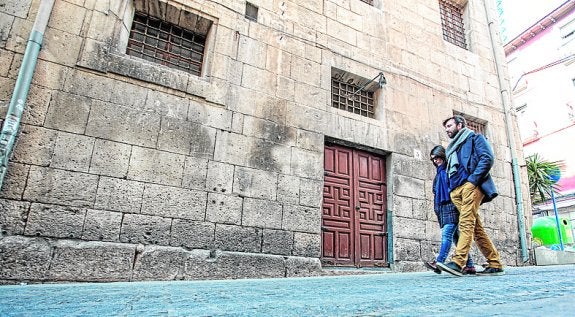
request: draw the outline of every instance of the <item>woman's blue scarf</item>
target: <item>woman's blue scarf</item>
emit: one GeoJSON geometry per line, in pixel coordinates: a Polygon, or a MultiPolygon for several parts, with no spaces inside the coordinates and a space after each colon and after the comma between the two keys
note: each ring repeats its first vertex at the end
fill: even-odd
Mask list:
{"type": "Polygon", "coordinates": [[[435,195],[434,200],[435,206],[439,206],[446,202],[450,201],[449,189],[448,186],[447,181],[446,164],[443,164],[437,167],[437,174],[435,178],[434,185],[434,193],[435,195]]]}

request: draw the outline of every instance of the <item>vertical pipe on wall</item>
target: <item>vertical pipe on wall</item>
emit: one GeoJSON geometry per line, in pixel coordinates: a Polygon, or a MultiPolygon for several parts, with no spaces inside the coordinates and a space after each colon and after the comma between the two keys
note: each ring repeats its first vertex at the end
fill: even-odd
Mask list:
{"type": "Polygon", "coordinates": [[[515,150],[516,144],[511,124],[510,105],[510,98],[508,86],[504,81],[502,71],[502,65],[501,54],[498,54],[496,47],[500,45],[498,41],[497,33],[495,29],[498,25],[492,15],[487,3],[494,0],[483,0],[484,6],[491,42],[498,80],[503,111],[505,116],[505,122],[508,145],[511,153],[511,160],[517,210],[518,226],[521,249],[522,261],[526,263],[529,259],[526,240],[525,222],[524,218],[523,197],[521,186],[521,181],[519,168],[515,150]]]}
{"type": "Polygon", "coordinates": [[[7,171],[9,159],[12,152],[29,91],[36,64],[41,47],[43,37],[55,0],[42,0],[32,29],[29,38],[15,85],[6,116],[0,135],[0,188],[2,185],[7,171]]]}

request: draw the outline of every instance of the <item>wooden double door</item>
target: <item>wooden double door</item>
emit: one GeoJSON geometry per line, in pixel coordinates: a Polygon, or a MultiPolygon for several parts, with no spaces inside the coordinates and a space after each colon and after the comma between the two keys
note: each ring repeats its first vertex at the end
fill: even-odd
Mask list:
{"type": "Polygon", "coordinates": [[[387,209],[385,173],[385,158],[367,152],[336,145],[326,145],[324,160],[324,186],[322,212],[322,252],[321,261],[325,265],[354,266],[358,267],[377,266],[388,266],[387,255],[387,209]]]}

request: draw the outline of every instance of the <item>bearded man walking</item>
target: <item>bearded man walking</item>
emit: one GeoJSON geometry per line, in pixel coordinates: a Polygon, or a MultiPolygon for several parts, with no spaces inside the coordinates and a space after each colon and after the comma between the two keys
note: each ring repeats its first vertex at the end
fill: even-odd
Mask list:
{"type": "Polygon", "coordinates": [[[488,266],[476,275],[503,275],[504,271],[499,253],[486,233],[478,213],[481,204],[490,201],[498,195],[492,178],[489,173],[494,161],[494,155],[490,145],[483,135],[475,133],[466,127],[466,119],[462,116],[456,115],[443,121],[443,125],[448,136],[452,139],[447,148],[447,170],[450,195],[452,201],[459,211],[459,226],[460,236],[451,263],[437,263],[438,268],[448,273],[458,276],[462,276],[462,269],[466,262],[472,242],[475,241],[479,249],[487,260],[488,266]]]}

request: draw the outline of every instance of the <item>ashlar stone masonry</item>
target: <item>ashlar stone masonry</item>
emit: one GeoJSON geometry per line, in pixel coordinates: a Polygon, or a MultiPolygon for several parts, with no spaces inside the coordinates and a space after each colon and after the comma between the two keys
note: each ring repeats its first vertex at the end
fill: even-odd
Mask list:
{"type": "MultiPolygon", "coordinates": [[[[426,157],[433,145],[449,143],[440,123],[456,111],[485,123],[498,160],[492,174],[502,193],[496,202],[481,209],[488,230],[507,265],[520,265],[517,214],[503,109],[493,53],[504,56],[499,43],[492,50],[486,12],[495,13],[481,1],[457,2],[465,5],[465,28],[469,46],[466,50],[443,40],[438,1],[344,0],[309,1],[305,0],[249,1],[258,8],[256,19],[245,18],[246,1],[202,0],[57,0],[51,13],[15,147],[0,194],[0,282],[124,281],[305,276],[327,274],[321,262],[324,179],[324,146],[331,142],[385,156],[389,268],[396,271],[424,270],[421,260],[431,259],[438,250],[440,233],[432,208],[431,184],[435,171],[426,157]],[[205,36],[200,76],[125,53],[136,10],[180,27],[198,30],[205,36]],[[387,82],[382,88],[372,84],[374,119],[332,107],[332,79],[335,71],[366,82],[383,71],[387,82]]],[[[4,1],[0,8],[0,110],[4,119],[21,64],[27,41],[41,0],[4,1]]],[[[527,189],[525,178],[519,186],[527,189]]]]}

